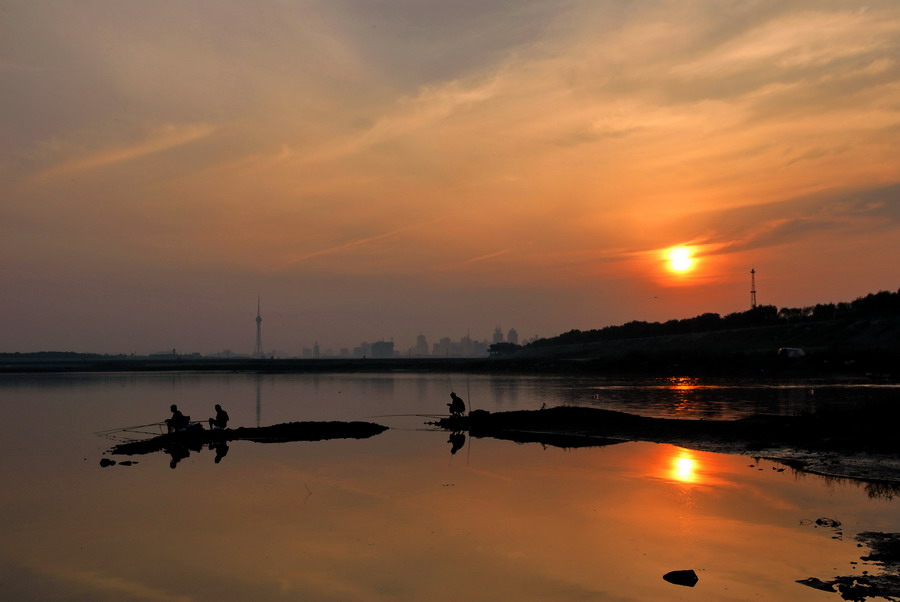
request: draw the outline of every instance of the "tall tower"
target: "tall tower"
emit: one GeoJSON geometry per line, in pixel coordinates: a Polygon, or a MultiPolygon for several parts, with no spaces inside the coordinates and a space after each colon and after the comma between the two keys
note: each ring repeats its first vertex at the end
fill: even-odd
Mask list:
{"type": "Polygon", "coordinates": [[[255,349],[253,355],[256,358],[262,358],[263,356],[262,340],[261,335],[261,325],[262,319],[260,313],[260,301],[258,296],[258,310],[256,318],[256,340],[255,349]]]}
{"type": "Polygon", "coordinates": [[[751,297],[751,308],[754,309],[757,307],[756,289],[755,278],[755,269],[751,269],[751,289],[750,293],[751,297]]]}

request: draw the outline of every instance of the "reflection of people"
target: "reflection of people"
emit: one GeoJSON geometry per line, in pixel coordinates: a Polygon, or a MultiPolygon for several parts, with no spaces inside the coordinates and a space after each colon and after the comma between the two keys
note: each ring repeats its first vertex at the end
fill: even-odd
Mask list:
{"type": "Polygon", "coordinates": [[[172,417],[165,421],[167,425],[169,433],[185,428],[189,422],[189,417],[184,416],[177,408],[177,405],[173,404],[169,407],[172,412],[172,417]]]}
{"type": "Polygon", "coordinates": [[[171,455],[170,468],[174,469],[181,460],[190,456],[190,452],[199,452],[202,448],[202,443],[195,441],[191,441],[190,439],[173,443],[165,448],[164,451],[171,455]]]}
{"type": "Polygon", "coordinates": [[[466,439],[464,432],[456,431],[451,434],[448,440],[452,445],[451,454],[456,454],[458,450],[464,446],[466,439]]]}
{"type": "Polygon", "coordinates": [[[219,442],[213,442],[209,443],[209,449],[215,450],[216,454],[214,461],[216,463],[220,463],[221,459],[228,453],[229,447],[226,441],[221,441],[219,442]]]}
{"type": "Polygon", "coordinates": [[[170,454],[171,458],[170,465],[170,469],[175,469],[180,460],[189,457],[190,453],[189,449],[183,445],[174,445],[166,449],[166,452],[170,454]]]}
{"type": "Polygon", "coordinates": [[[451,403],[447,404],[449,408],[451,416],[457,417],[461,416],[465,411],[465,405],[462,399],[453,392],[451,392],[450,395],[451,399],[451,403]]]}
{"type": "Polygon", "coordinates": [[[226,411],[224,411],[220,405],[218,404],[215,405],[216,415],[214,418],[210,418],[209,421],[210,429],[222,429],[226,428],[229,417],[226,411]]]}

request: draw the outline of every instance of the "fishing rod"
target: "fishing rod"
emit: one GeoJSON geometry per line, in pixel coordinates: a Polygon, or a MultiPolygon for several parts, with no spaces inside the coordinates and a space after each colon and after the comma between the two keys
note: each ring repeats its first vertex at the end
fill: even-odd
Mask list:
{"type": "Polygon", "coordinates": [[[369,418],[399,417],[418,417],[441,418],[445,418],[446,415],[420,414],[392,414],[388,415],[381,415],[369,416],[369,418]]]}
{"type": "Polygon", "coordinates": [[[100,436],[112,434],[119,432],[137,432],[136,429],[138,429],[155,426],[161,426],[165,424],[164,420],[159,422],[156,422],[147,424],[124,427],[116,428],[95,432],[94,434],[100,436]]]}
{"type": "MultiPolygon", "coordinates": [[[[472,445],[473,445],[474,438],[471,433],[471,422],[469,422],[470,430],[469,428],[469,433],[467,453],[467,466],[469,466],[471,454],[472,445]]],[[[469,399],[469,414],[472,410],[472,402],[471,395],[469,389],[469,385],[468,374],[467,377],[467,395],[469,399]]]]}

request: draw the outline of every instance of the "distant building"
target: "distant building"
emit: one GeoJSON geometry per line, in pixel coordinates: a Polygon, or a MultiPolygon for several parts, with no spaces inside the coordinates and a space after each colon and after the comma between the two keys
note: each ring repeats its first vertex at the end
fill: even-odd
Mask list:
{"type": "Polygon", "coordinates": [[[514,344],[518,344],[519,337],[516,328],[512,328],[508,331],[507,338],[507,342],[514,344]]]}
{"type": "Polygon", "coordinates": [[[412,355],[419,357],[426,357],[428,354],[428,344],[425,336],[421,334],[417,336],[415,348],[413,350],[412,355]]]}
{"type": "Polygon", "coordinates": [[[392,358],[394,355],[394,345],[393,341],[379,341],[371,345],[371,355],[375,358],[392,358]]]}
{"type": "Polygon", "coordinates": [[[504,337],[501,328],[497,325],[493,334],[493,343],[500,343],[504,342],[504,337]]]}

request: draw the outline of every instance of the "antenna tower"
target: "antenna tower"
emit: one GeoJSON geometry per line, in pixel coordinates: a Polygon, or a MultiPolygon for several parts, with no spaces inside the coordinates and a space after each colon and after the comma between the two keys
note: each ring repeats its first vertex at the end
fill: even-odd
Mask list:
{"type": "Polygon", "coordinates": [[[756,287],[755,280],[755,269],[751,269],[751,289],[750,293],[751,297],[751,308],[755,309],[757,306],[756,287]]]}
{"type": "Polygon", "coordinates": [[[254,357],[259,358],[263,358],[263,353],[261,333],[261,325],[262,319],[260,313],[260,301],[258,296],[258,310],[256,318],[256,341],[254,353],[254,357]]]}

